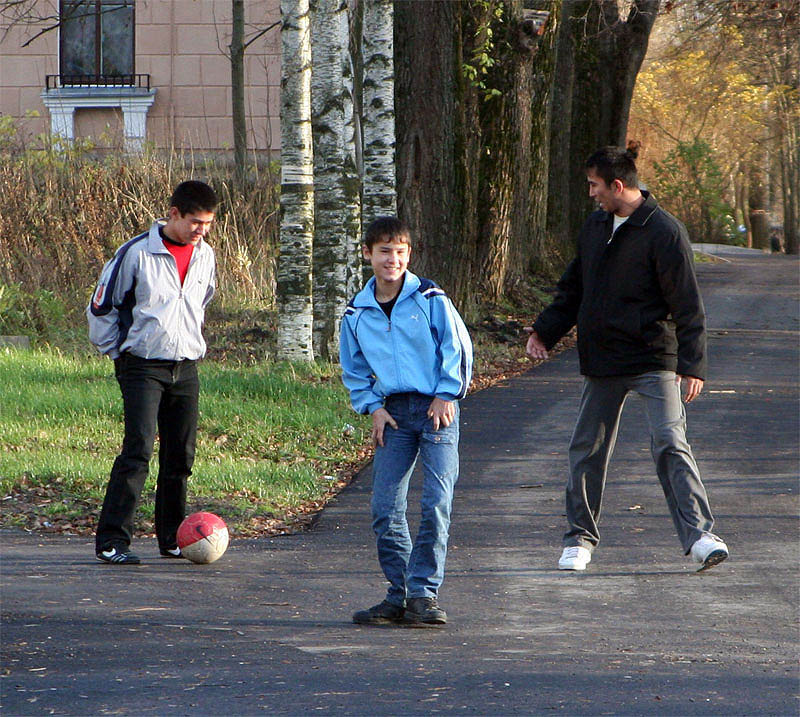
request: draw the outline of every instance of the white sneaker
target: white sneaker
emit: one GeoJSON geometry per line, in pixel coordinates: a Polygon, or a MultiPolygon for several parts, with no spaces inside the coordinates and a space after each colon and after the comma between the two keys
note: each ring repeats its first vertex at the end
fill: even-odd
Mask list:
{"type": "Polygon", "coordinates": [[[585,570],[586,566],[591,560],[591,553],[587,548],[580,546],[565,547],[558,562],[558,568],[561,570],[585,570]]]}
{"type": "Polygon", "coordinates": [[[694,561],[700,564],[698,571],[702,571],[720,563],[728,557],[728,550],[726,545],[721,539],[714,535],[709,533],[704,533],[691,547],[691,555],[694,561]]]}

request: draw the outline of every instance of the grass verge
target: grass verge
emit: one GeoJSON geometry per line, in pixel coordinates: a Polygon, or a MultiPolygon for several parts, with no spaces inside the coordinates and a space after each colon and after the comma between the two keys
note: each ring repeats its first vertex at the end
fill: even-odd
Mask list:
{"type": "MultiPolygon", "coordinates": [[[[307,526],[331,496],[340,491],[371,455],[368,418],[353,413],[340,379],[338,366],[329,363],[291,364],[263,361],[271,351],[268,340],[260,344],[256,339],[265,331],[247,330],[248,314],[225,321],[217,317],[217,338],[201,367],[200,421],[196,459],[189,485],[188,510],[211,510],[223,516],[234,536],[251,536],[292,532],[307,526]],[[229,332],[257,337],[248,344],[224,339],[229,332]]],[[[0,525],[24,530],[90,535],[96,524],[110,468],[119,449],[122,433],[122,404],[110,361],[71,345],[68,351],[42,343],[32,350],[0,349],[0,525]]],[[[500,310],[487,313],[479,325],[471,327],[476,357],[473,391],[525,371],[531,365],[524,356],[523,322],[500,310]]],[[[157,447],[137,515],[137,534],[152,535],[157,447]]],[[[267,325],[257,315],[254,327],[267,325]]]]}
{"type": "MultiPolygon", "coordinates": [[[[368,434],[365,420],[350,410],[336,367],[329,364],[288,365],[282,364],[230,365],[208,360],[201,365],[201,413],[196,460],[190,484],[191,507],[221,510],[234,533],[280,532],[323,503],[344,479],[348,468],[365,457],[363,446],[368,434]]],[[[83,533],[93,529],[103,496],[110,466],[119,448],[122,432],[122,407],[110,362],[101,358],[64,355],[50,349],[23,351],[8,349],[0,351],[0,488],[3,500],[3,524],[31,529],[50,529],[83,533]]],[[[152,532],[154,481],[158,461],[154,456],[140,509],[139,527],[146,533],[152,532]]]]}

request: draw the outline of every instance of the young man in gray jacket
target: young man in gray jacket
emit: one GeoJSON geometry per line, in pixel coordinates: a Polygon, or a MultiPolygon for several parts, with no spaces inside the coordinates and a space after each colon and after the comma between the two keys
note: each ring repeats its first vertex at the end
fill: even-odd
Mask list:
{"type": "Polygon", "coordinates": [[[181,558],[176,537],[185,512],[186,484],[194,459],[198,411],[199,386],[196,363],[205,353],[206,345],[202,335],[205,308],[215,292],[215,256],[205,239],[213,221],[218,200],[212,188],[200,181],[187,181],[178,185],[173,192],[167,219],[154,222],[149,231],[136,236],[119,248],[112,259],[105,265],[87,311],[90,339],[100,352],[114,360],[115,373],[123,398],[125,429],[122,450],[113,465],[96,533],[96,557],[109,564],[140,564],[140,558],[130,551],[136,506],[148,474],[156,432],[160,440],[155,510],[155,528],[162,557],[181,558]]]}
{"type": "Polygon", "coordinates": [[[686,383],[685,403],[691,402],[702,390],[706,367],[705,313],[693,267],[693,254],[684,225],[658,206],[651,194],[638,188],[634,153],[619,147],[607,147],[594,153],[586,162],[589,195],[601,206],[586,222],[578,238],[578,253],[560,280],[555,300],[536,319],[528,339],[527,355],[541,360],[558,340],[577,323],[580,367],[585,378],[579,413],[569,449],[570,473],[566,491],[567,530],[558,567],[564,570],[584,570],[600,540],[598,525],[608,463],[614,448],[620,416],[627,394],[634,391],[644,399],[650,428],[652,454],[672,518],[685,554],[691,554],[702,570],[723,561],[729,554],[725,543],[712,533],[713,519],[706,494],[686,434],[686,415],[681,400],[681,381],[686,383]]]}

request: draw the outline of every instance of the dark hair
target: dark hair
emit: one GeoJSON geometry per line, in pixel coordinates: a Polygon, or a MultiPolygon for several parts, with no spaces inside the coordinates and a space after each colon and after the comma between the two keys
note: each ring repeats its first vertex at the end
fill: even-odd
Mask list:
{"type": "Polygon", "coordinates": [[[364,243],[370,250],[377,243],[383,241],[387,242],[398,241],[411,245],[411,240],[410,231],[407,225],[395,216],[381,216],[372,221],[368,226],[366,231],[364,243]]]}
{"type": "Polygon", "coordinates": [[[615,180],[620,180],[625,187],[638,187],[638,181],[635,160],[638,154],[638,144],[630,143],[627,149],[616,146],[607,146],[594,152],[587,160],[585,164],[585,169],[592,169],[609,185],[615,180]]]}
{"type": "Polygon", "coordinates": [[[216,193],[208,184],[195,180],[181,182],[175,189],[170,199],[170,206],[176,207],[182,216],[200,211],[214,213],[219,202],[216,193]]]}

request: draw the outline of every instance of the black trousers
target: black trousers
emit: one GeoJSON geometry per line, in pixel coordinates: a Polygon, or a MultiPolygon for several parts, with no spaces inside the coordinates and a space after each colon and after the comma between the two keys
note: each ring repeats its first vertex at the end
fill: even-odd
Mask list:
{"type": "Polygon", "coordinates": [[[177,530],[185,515],[186,485],[194,461],[198,415],[199,385],[196,362],[144,359],[125,353],[115,361],[115,372],[123,397],[125,431],[121,452],[113,464],[96,533],[96,547],[98,551],[111,547],[127,549],[133,537],[135,511],[147,477],[157,430],[159,437],[159,463],[155,507],[155,526],[159,547],[163,549],[175,547],[177,530]]]}

